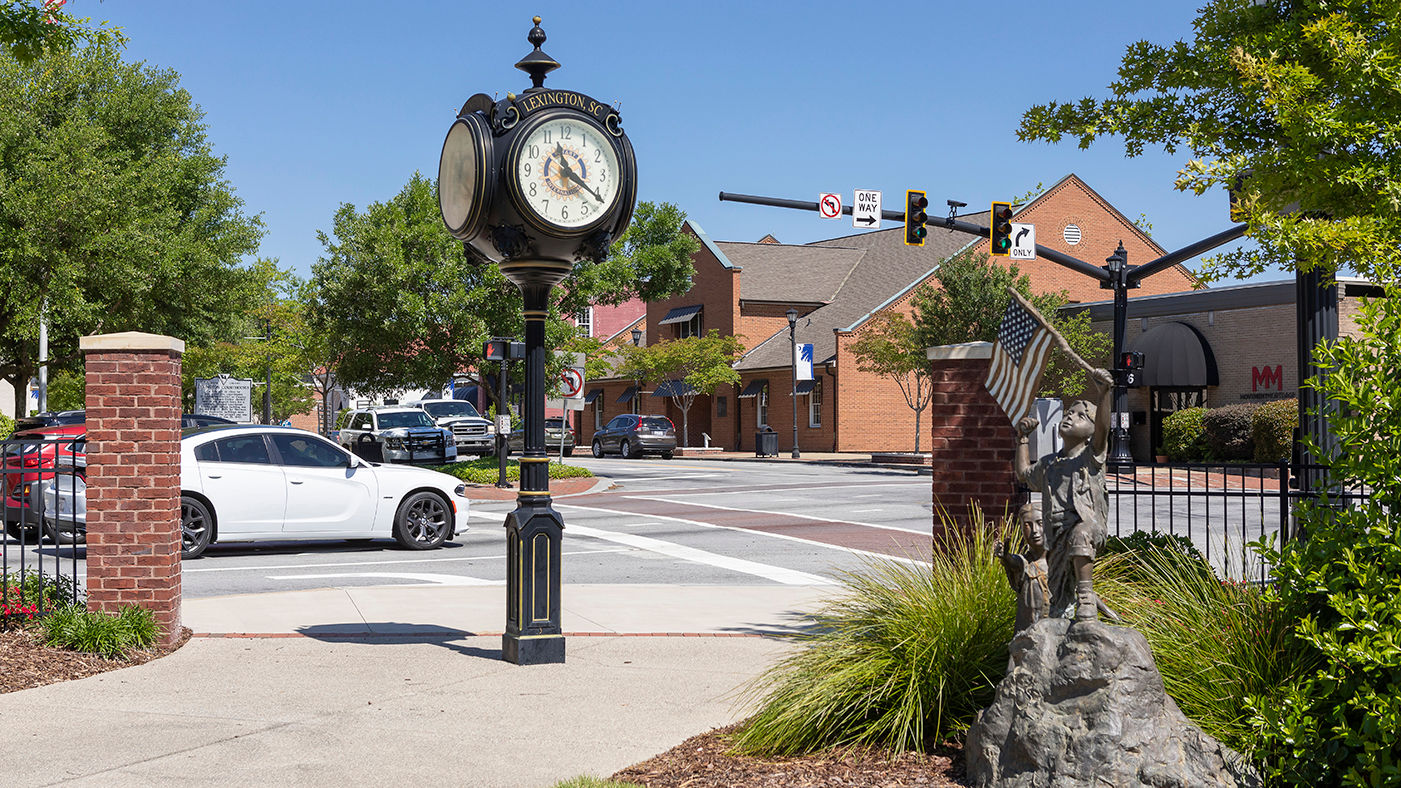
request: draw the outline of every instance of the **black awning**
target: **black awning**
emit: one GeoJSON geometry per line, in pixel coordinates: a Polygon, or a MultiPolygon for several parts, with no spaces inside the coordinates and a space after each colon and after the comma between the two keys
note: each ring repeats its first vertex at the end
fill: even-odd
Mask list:
{"type": "Polygon", "coordinates": [[[1150,387],[1171,388],[1202,388],[1219,385],[1219,375],[1213,352],[1205,337],[1193,326],[1180,322],[1170,322],[1155,326],[1135,339],[1130,349],[1142,352],[1144,357],[1143,384],[1150,387]]]}
{"type": "Polygon", "coordinates": [[[602,393],[602,388],[595,388],[588,391],[584,399],[584,405],[591,405],[602,393]]]}
{"type": "Polygon", "coordinates": [[[659,321],[658,325],[663,325],[675,323],[686,322],[702,311],[702,305],[692,305],[673,308],[659,321]]]}
{"type": "Polygon", "coordinates": [[[815,381],[808,380],[806,381],[798,381],[796,385],[796,395],[806,395],[811,393],[815,387],[815,381]]]}
{"type": "Polygon", "coordinates": [[[741,399],[746,398],[752,398],[758,396],[768,384],[768,379],[758,379],[750,382],[741,392],[737,397],[741,399]]]}
{"type": "Polygon", "coordinates": [[[664,382],[660,385],[651,394],[658,397],[682,396],[696,393],[694,388],[683,380],[672,380],[664,382]]]}
{"type": "Polygon", "coordinates": [[[629,402],[633,399],[637,392],[637,386],[629,386],[615,402],[619,404],[629,402]]]}

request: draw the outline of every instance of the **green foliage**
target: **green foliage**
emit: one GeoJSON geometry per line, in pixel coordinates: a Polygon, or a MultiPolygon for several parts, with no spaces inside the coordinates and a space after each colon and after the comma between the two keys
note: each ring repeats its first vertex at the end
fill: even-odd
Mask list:
{"type": "MultiPolygon", "coordinates": [[[[1030,278],[1014,263],[1005,268],[992,262],[988,255],[965,251],[942,262],[935,273],[936,284],[922,286],[913,293],[914,321],[914,340],[921,348],[968,342],[994,340],[1011,297],[1006,289],[1013,287],[1035,307],[1065,338],[1075,352],[1088,363],[1104,367],[1111,343],[1107,335],[1090,330],[1088,313],[1068,318],[1060,316],[1056,310],[1066,302],[1064,293],[1032,294],[1030,278]]],[[[1088,384],[1086,372],[1057,349],[1052,354],[1042,381],[1041,395],[1074,397],[1084,392],[1088,384]]]]}
{"type": "Polygon", "coordinates": [[[992,553],[992,545],[1011,532],[1011,522],[990,523],[974,508],[969,526],[954,523],[944,512],[930,566],[873,559],[864,571],[843,574],[844,593],[811,617],[813,628],[795,637],[804,647],[775,666],[748,687],[750,698],[763,698],[760,708],[736,736],[737,748],[754,753],[785,755],[850,744],[874,745],[900,751],[925,751],[968,726],[974,713],[992,701],[995,686],[1005,672],[1016,606],[1002,566],[992,553]]]}
{"type": "Polygon", "coordinates": [[[1190,540],[1183,536],[1153,531],[1135,531],[1126,536],[1108,536],[1104,545],[1097,553],[1101,556],[1128,553],[1145,553],[1152,552],[1173,553],[1194,561],[1205,562],[1204,558],[1190,540]]]}
{"type": "Polygon", "coordinates": [[[859,337],[849,348],[855,359],[859,370],[891,379],[897,384],[907,404],[915,413],[915,451],[919,452],[921,433],[920,416],[932,399],[933,388],[929,365],[925,352],[926,346],[921,343],[916,327],[902,314],[891,311],[860,330],[859,337]]]}
{"type": "Polygon", "coordinates": [[[1276,588],[1283,611],[1294,623],[1293,636],[1318,662],[1317,668],[1287,683],[1278,695],[1251,697],[1250,710],[1273,776],[1286,784],[1375,786],[1401,781],[1401,543],[1401,381],[1394,372],[1401,366],[1401,287],[1389,283],[1386,298],[1364,302],[1358,322],[1361,335],[1319,345],[1319,366],[1334,371],[1307,383],[1340,406],[1326,414],[1341,449],[1331,461],[1330,476],[1334,488],[1361,487],[1371,494],[1365,502],[1304,502],[1296,511],[1302,535],[1265,557],[1275,564],[1276,588]]]}
{"type": "MultiPolygon", "coordinates": [[[[454,463],[442,466],[435,466],[430,469],[446,473],[473,484],[494,484],[499,479],[499,460],[494,457],[484,457],[476,460],[454,463]]],[[[549,465],[549,479],[574,478],[586,478],[594,476],[589,470],[580,466],[570,465],[552,461],[549,465]]],[[[519,480],[520,476],[519,462],[515,460],[507,460],[507,480],[519,480]]]]}
{"type": "Polygon", "coordinates": [[[77,410],[85,408],[85,376],[82,371],[61,369],[51,376],[48,382],[47,397],[49,411],[77,410]]]}
{"type": "Polygon", "coordinates": [[[1207,409],[1203,414],[1201,424],[1210,455],[1216,460],[1237,461],[1248,461],[1253,457],[1252,429],[1253,415],[1260,405],[1252,403],[1241,403],[1207,409]]]}
{"type": "Polygon", "coordinates": [[[18,400],[37,369],[37,340],[41,308],[49,324],[50,373],[79,370],[78,336],[129,330],[168,334],[196,343],[227,336],[249,305],[249,277],[240,261],[257,247],[262,230],[260,219],[243,215],[241,202],[224,179],[225,159],[215,154],[206,136],[202,113],[173,71],[123,62],[113,47],[97,44],[68,52],[54,50],[26,65],[0,53],[0,220],[0,278],[8,284],[0,299],[0,376],[14,384],[18,400]]]}
{"type": "Polygon", "coordinates": [[[72,605],[56,611],[41,621],[45,643],[50,646],[100,655],[109,658],[122,658],[132,649],[148,648],[153,645],[160,630],[151,611],[135,605],[125,606],[115,614],[88,610],[80,605],[72,605]]]}
{"type": "Polygon", "coordinates": [[[1209,450],[1203,427],[1203,420],[1206,412],[1205,408],[1198,407],[1178,410],[1163,418],[1162,429],[1163,450],[1170,461],[1177,462],[1199,462],[1209,458],[1209,450]]]}
{"type": "Polygon", "coordinates": [[[7,439],[13,434],[15,426],[15,420],[0,413],[0,439],[7,439]]]}
{"type": "Polygon", "coordinates": [[[1148,639],[1167,691],[1187,717],[1209,734],[1256,762],[1268,755],[1255,733],[1247,698],[1269,703],[1282,702],[1288,684],[1314,667],[1313,657],[1290,636],[1294,618],[1269,594],[1252,585],[1219,580],[1200,555],[1173,541],[1152,538],[1131,550],[1110,552],[1095,562],[1095,588],[1106,603],[1148,639]],[[1169,549],[1157,549],[1152,542],[1170,543],[1169,549]]]}
{"type": "Polygon", "coordinates": [[[1263,403],[1252,415],[1251,436],[1253,446],[1253,459],[1258,462],[1278,462],[1290,459],[1294,443],[1294,433],[1299,424],[1298,411],[1298,400],[1294,398],[1263,403]]]}
{"type": "Polygon", "coordinates": [[[0,628],[17,623],[24,624],[43,614],[76,603],[81,603],[86,595],[71,577],[27,570],[0,575],[0,582],[0,628]]]}
{"type": "Polygon", "coordinates": [[[721,335],[719,331],[712,329],[703,336],[695,336],[674,340],[666,340],[647,346],[623,346],[618,353],[617,374],[634,380],[655,382],[682,381],[690,387],[674,387],[670,397],[682,414],[682,446],[689,446],[688,413],[697,396],[713,394],[721,385],[738,383],[741,377],[732,365],[744,351],[743,337],[721,335]]]}
{"type": "Polygon", "coordinates": [[[554,784],[553,788],[643,788],[643,786],[629,782],[619,782],[587,776],[580,776],[554,784]]]}
{"type": "Polygon", "coordinates": [[[1177,176],[1176,188],[1200,193],[1230,186],[1241,177],[1239,215],[1257,244],[1218,256],[1202,273],[1204,279],[1259,274],[1273,265],[1332,271],[1351,266],[1371,278],[1382,279],[1401,262],[1401,165],[1394,142],[1401,134],[1401,36],[1396,36],[1396,2],[1254,2],[1250,0],[1211,0],[1200,8],[1190,39],[1162,45],[1139,41],[1128,46],[1108,97],[1034,106],[1024,114],[1018,137],[1056,142],[1068,135],[1085,148],[1103,136],[1123,136],[1129,157],[1155,146],[1174,154],[1180,147],[1191,156],[1177,176]]]}
{"type": "Polygon", "coordinates": [[[40,0],[3,0],[0,4],[0,51],[7,52],[21,63],[29,64],[47,52],[65,52],[84,42],[100,43],[114,47],[123,45],[126,40],[119,28],[108,28],[106,20],[95,27],[89,26],[90,19],[73,17],[56,8],[49,8],[40,0]]]}

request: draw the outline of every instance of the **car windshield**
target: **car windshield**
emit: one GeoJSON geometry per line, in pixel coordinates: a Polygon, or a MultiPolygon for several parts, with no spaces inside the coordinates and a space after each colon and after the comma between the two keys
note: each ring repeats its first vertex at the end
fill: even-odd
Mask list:
{"type": "Polygon", "coordinates": [[[458,400],[453,401],[425,403],[422,406],[424,411],[436,419],[448,417],[467,417],[480,418],[480,414],[470,402],[458,400]]]}
{"type": "Polygon", "coordinates": [[[407,411],[384,413],[379,413],[379,429],[388,429],[412,427],[430,427],[434,425],[428,414],[422,410],[407,411]]]}

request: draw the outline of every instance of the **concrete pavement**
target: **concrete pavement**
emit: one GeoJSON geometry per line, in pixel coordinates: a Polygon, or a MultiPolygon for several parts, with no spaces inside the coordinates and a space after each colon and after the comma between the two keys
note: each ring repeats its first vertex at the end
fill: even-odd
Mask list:
{"type": "Polygon", "coordinates": [[[8,740],[0,752],[0,773],[6,786],[72,785],[396,785],[545,786],[581,774],[605,775],[668,749],[691,736],[746,716],[736,691],[781,657],[788,645],[762,634],[789,630],[834,588],[790,587],[565,586],[562,601],[568,656],[564,665],[519,667],[500,661],[500,632],[504,626],[504,587],[483,585],[337,588],[186,600],[182,617],[199,635],[176,653],[149,664],[0,696],[0,727],[8,740]]]}

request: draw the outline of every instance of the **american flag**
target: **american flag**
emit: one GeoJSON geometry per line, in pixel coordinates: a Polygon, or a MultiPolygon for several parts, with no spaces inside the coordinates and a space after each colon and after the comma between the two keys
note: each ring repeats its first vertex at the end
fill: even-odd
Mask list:
{"type": "Polygon", "coordinates": [[[1053,334],[1036,314],[1023,305],[1020,299],[1013,296],[1004,315],[993,350],[989,374],[985,387],[1002,408],[1013,424],[1029,413],[1053,341],[1053,334]]]}

